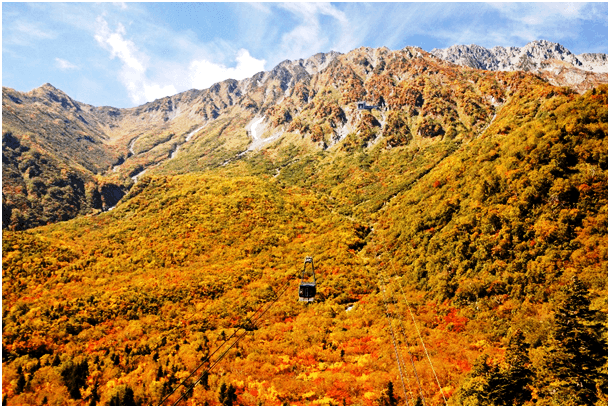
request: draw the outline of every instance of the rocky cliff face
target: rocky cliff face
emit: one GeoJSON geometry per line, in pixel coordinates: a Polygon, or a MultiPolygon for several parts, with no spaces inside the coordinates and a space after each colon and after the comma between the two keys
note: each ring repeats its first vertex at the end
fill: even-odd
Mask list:
{"type": "Polygon", "coordinates": [[[582,68],[588,71],[602,73],[608,73],[608,67],[607,54],[599,53],[583,53],[576,56],[582,63],[582,68]]]}
{"type": "Polygon", "coordinates": [[[203,90],[191,90],[131,108],[96,107],[78,102],[49,84],[25,93],[3,87],[3,207],[8,216],[3,218],[3,227],[24,228],[112,207],[146,171],[184,173],[222,167],[276,141],[279,150],[288,142],[308,149],[345,151],[378,145],[393,148],[413,143],[425,145],[444,139],[467,142],[487,128],[511,93],[515,81],[547,81],[554,85],[569,86],[581,93],[607,80],[607,74],[585,71],[582,67],[599,67],[607,60],[605,56],[586,54],[580,59],[558,44],[538,40],[522,48],[495,47],[491,51],[479,46],[457,46],[429,53],[415,46],[395,51],[362,47],[345,54],[334,52],[317,54],[307,59],[284,61],[271,70],[240,81],[228,79],[203,90]],[[479,81],[480,72],[471,68],[499,71],[518,70],[536,72],[537,76],[509,75],[505,72],[485,73],[485,81],[479,81]],[[380,108],[374,112],[357,110],[355,103],[363,100],[380,108]],[[62,184],[70,176],[74,183],[62,184]],[[455,62],[470,68],[456,67],[455,62]]]}
{"type": "Polygon", "coordinates": [[[474,68],[496,71],[510,71],[514,70],[535,71],[541,69],[543,61],[552,60],[563,61],[577,68],[587,71],[598,73],[608,73],[607,54],[587,54],[575,55],[561,45],[544,40],[530,42],[523,47],[493,47],[491,50],[477,45],[455,45],[445,49],[433,49],[430,53],[440,58],[457,64],[474,68]]]}

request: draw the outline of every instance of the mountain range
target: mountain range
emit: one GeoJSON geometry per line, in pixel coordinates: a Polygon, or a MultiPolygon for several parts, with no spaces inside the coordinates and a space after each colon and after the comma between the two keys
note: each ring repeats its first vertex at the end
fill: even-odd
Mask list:
{"type": "Polygon", "coordinates": [[[511,71],[515,70],[532,71],[537,71],[541,69],[544,62],[551,60],[558,61],[563,61],[577,68],[590,72],[601,73],[608,72],[607,54],[597,53],[586,53],[575,55],[561,45],[544,40],[533,41],[522,47],[505,47],[497,46],[489,49],[476,45],[455,45],[445,49],[433,49],[430,53],[442,59],[461,65],[479,69],[497,71],[511,71]]]}
{"type": "MultiPolygon", "coordinates": [[[[3,135],[3,159],[3,228],[26,228],[114,207],[129,189],[138,174],[162,164],[179,171],[169,160],[186,141],[194,136],[201,142],[206,138],[214,139],[212,151],[197,159],[216,166],[247,150],[248,136],[244,132],[219,141],[228,126],[240,125],[245,130],[253,115],[264,116],[260,130],[312,132],[291,119],[307,108],[324,86],[341,87],[342,97],[337,106],[327,106],[315,112],[316,119],[331,113],[330,130],[324,140],[318,127],[315,131],[321,148],[328,148],[357,128],[358,117],[350,105],[360,99],[369,99],[391,111],[397,103],[385,100],[374,81],[387,88],[385,98],[391,98],[395,83],[404,80],[405,65],[396,70],[397,59],[425,61],[439,67],[448,66],[433,57],[473,68],[500,71],[520,70],[533,71],[554,85],[571,87],[581,93],[607,80],[607,57],[603,54],[583,54],[576,56],[560,45],[546,41],[534,41],[523,47],[494,47],[491,51],[479,46],[453,46],[444,50],[435,49],[429,54],[420,49],[409,47],[399,51],[362,48],[343,55],[337,52],[321,53],[304,60],[282,62],[272,70],[240,81],[226,80],[205,90],[191,90],[133,108],[96,107],[75,101],[49,83],[26,93],[3,87],[3,135]],[[381,75],[388,64],[393,64],[391,75],[381,75]]],[[[434,136],[442,129],[415,119],[418,133],[434,136]]],[[[186,145],[180,155],[192,151],[195,156],[202,155],[186,145]]],[[[490,105],[498,105],[498,101],[492,100],[490,105]]]]}
{"type": "Polygon", "coordinates": [[[226,80],[204,90],[191,90],[129,109],[97,107],[78,102],[48,83],[27,93],[3,87],[3,405],[151,405],[184,402],[190,405],[369,405],[414,404],[443,405],[607,405],[607,308],[608,98],[606,56],[574,55],[557,44],[537,40],[518,50],[460,46],[429,52],[413,46],[398,50],[362,47],[344,54],[331,52],[281,64],[243,80],[226,80]],[[309,304],[297,301],[304,257],[315,259],[316,301],[309,304]]]}

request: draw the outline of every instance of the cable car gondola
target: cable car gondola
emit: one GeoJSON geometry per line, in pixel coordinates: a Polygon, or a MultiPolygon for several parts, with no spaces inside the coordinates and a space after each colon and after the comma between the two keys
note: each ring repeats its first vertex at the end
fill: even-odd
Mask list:
{"type": "Polygon", "coordinates": [[[315,300],[316,288],[316,282],[314,266],[312,257],[306,257],[304,262],[302,274],[301,281],[299,288],[299,301],[306,302],[312,302],[315,300]],[[305,277],[306,267],[308,263],[311,264],[311,271],[313,279],[313,282],[305,282],[305,277]]]}

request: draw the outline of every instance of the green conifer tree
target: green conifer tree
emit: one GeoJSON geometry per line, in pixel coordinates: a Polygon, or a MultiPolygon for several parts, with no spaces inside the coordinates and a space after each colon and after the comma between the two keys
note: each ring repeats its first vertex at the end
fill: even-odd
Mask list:
{"type": "Polygon", "coordinates": [[[590,303],[587,290],[579,279],[574,277],[562,291],[560,298],[555,310],[553,324],[545,345],[545,354],[542,366],[538,375],[542,383],[541,395],[543,403],[551,405],[594,405],[598,400],[600,391],[607,399],[607,372],[603,372],[603,368],[607,363],[607,346],[602,338],[603,327],[594,311],[590,310],[590,303]]]}
{"type": "Polygon", "coordinates": [[[228,406],[233,406],[237,399],[235,387],[231,383],[228,387],[225,383],[222,383],[220,388],[219,395],[219,401],[221,405],[228,406]]]}
{"type": "Polygon", "coordinates": [[[477,358],[474,364],[471,372],[462,384],[456,394],[457,405],[489,405],[487,399],[489,392],[489,383],[488,378],[493,367],[487,363],[488,355],[484,354],[477,358]]]}
{"type": "Polygon", "coordinates": [[[393,382],[389,381],[386,387],[382,392],[378,400],[379,405],[386,406],[396,406],[398,402],[396,397],[394,394],[394,387],[393,382]]]}
{"type": "Polygon", "coordinates": [[[492,405],[524,405],[531,400],[531,393],[530,386],[533,380],[528,353],[528,347],[525,341],[525,337],[521,331],[517,330],[510,339],[505,356],[505,361],[502,366],[497,365],[488,372],[488,403],[492,405]]]}

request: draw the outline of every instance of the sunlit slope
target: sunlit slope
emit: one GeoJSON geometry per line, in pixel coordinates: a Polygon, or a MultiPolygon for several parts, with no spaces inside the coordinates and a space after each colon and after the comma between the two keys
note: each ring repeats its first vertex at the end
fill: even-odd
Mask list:
{"type": "MultiPolygon", "coordinates": [[[[13,403],[40,404],[45,396],[50,404],[79,404],[77,388],[66,391],[60,373],[73,362],[90,361],[89,375],[98,396],[93,398],[85,389],[80,396],[89,402],[92,398],[107,404],[122,379],[134,389],[141,403],[158,404],[163,389],[176,384],[176,380],[202,356],[201,344],[205,334],[212,340],[223,330],[228,334],[263,302],[272,299],[275,291],[289,278],[289,291],[266,316],[263,326],[275,325],[293,318],[306,309],[295,301],[300,263],[305,255],[313,255],[318,266],[319,296],[335,305],[357,300],[372,289],[370,281],[354,266],[357,260],[348,250],[360,241],[361,227],[328,213],[323,203],[311,196],[279,190],[268,182],[253,178],[230,179],[186,176],[178,178],[145,179],[137,186],[143,191],[111,213],[54,225],[48,228],[19,233],[4,233],[3,244],[4,388],[11,398],[11,381],[18,379],[17,366],[27,370],[29,384],[24,394],[9,400],[13,403]],[[160,365],[168,377],[155,379],[160,365]],[[35,361],[43,367],[32,371],[26,368],[35,361]],[[61,359],[58,366],[50,365],[55,355],[61,359]],[[140,388],[135,385],[143,381],[147,383],[140,388]]],[[[254,333],[251,353],[260,353],[258,331],[254,333]]]]}
{"type": "Polygon", "coordinates": [[[378,216],[376,231],[411,281],[424,289],[433,291],[439,301],[451,298],[463,307],[481,297],[504,296],[514,300],[545,301],[562,279],[562,275],[576,274],[587,279],[596,295],[605,299],[607,260],[607,134],[607,87],[603,86],[582,96],[534,87],[518,96],[524,103],[506,106],[489,129],[486,136],[458,150],[407,191],[394,199],[378,216]]]}
{"type": "Polygon", "coordinates": [[[374,237],[366,248],[369,255],[378,257],[390,274],[401,277],[405,283],[426,292],[426,297],[438,304],[452,304],[467,322],[463,329],[472,340],[481,335],[491,343],[502,341],[505,346],[522,331],[524,343],[517,348],[526,362],[524,367],[532,373],[520,380],[528,395],[516,397],[518,390],[500,392],[498,387],[510,384],[499,379],[501,375],[513,376],[517,369],[499,354],[483,349],[490,357],[481,359],[452,401],[456,404],[495,405],[537,403],[545,405],[562,405],[607,403],[607,393],[603,391],[607,370],[606,352],[607,348],[608,196],[608,159],[607,86],[602,87],[579,96],[557,89],[529,88],[517,95],[523,103],[505,106],[485,136],[454,153],[410,189],[400,194],[378,214],[374,237]],[[580,302],[565,303],[566,290],[583,287],[580,302]],[[556,326],[565,315],[569,326],[556,326]]]}
{"type": "MultiPolygon", "coordinates": [[[[465,384],[477,384],[475,361],[487,352],[490,364],[503,363],[508,344],[517,329],[524,331],[531,368],[542,374],[559,291],[576,274],[586,285],[597,325],[607,321],[607,86],[581,96],[514,73],[505,104],[460,140],[414,136],[415,143],[387,148],[386,143],[366,144],[357,132],[324,151],[317,150],[314,141],[294,132],[257,153],[222,166],[216,156],[208,173],[143,177],[113,211],[24,232],[3,232],[3,391],[8,404],[91,404],[129,403],[156,404],[252,315],[264,304],[272,306],[257,324],[186,398],[188,404],[221,404],[223,384],[233,386],[238,404],[387,404],[389,380],[400,403],[462,404],[465,384]],[[306,306],[297,302],[298,272],[306,255],[312,255],[317,266],[319,303],[306,306]],[[403,388],[392,334],[395,338],[405,383],[403,388]],[[419,392],[411,365],[416,367],[423,388],[419,392]]],[[[553,404],[543,383],[534,378],[529,386],[536,393],[524,402],[553,404]]],[[[166,402],[174,402],[181,395],[179,391],[166,402]]]]}

